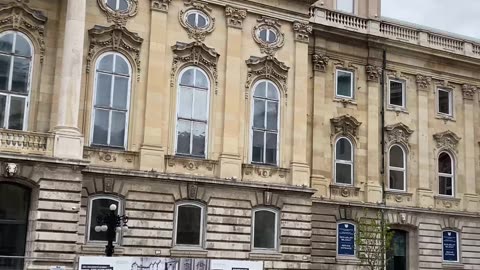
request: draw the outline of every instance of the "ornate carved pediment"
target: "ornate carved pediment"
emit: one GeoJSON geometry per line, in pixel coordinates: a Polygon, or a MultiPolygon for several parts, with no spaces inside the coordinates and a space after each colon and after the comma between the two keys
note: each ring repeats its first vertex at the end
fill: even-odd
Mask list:
{"type": "Polygon", "coordinates": [[[382,72],[382,69],[379,67],[372,65],[368,65],[364,68],[366,69],[367,77],[367,81],[378,82],[382,72]]]}
{"type": "Polygon", "coordinates": [[[465,84],[461,86],[463,87],[462,88],[463,98],[467,100],[473,100],[475,92],[477,91],[477,87],[472,85],[465,84]]]}
{"type": "Polygon", "coordinates": [[[284,33],[281,32],[281,26],[278,20],[273,18],[267,17],[262,17],[259,19],[257,19],[257,25],[254,26],[252,33],[254,40],[260,47],[261,52],[271,56],[284,45],[284,33]],[[259,37],[262,30],[267,30],[271,31],[276,34],[276,39],[271,42],[267,42],[259,37]]]}
{"type": "Polygon", "coordinates": [[[0,4],[0,31],[12,30],[24,32],[35,42],[39,51],[40,58],[40,62],[43,63],[45,52],[45,39],[44,35],[45,25],[47,21],[47,17],[40,11],[31,8],[25,3],[29,1],[21,1],[17,0],[6,4],[0,4]]]}
{"type": "Polygon", "coordinates": [[[225,10],[225,14],[227,19],[227,25],[231,27],[239,28],[239,29],[243,28],[243,22],[247,15],[247,13],[246,9],[243,9],[235,7],[230,6],[226,6],[225,10]]]}
{"type": "Polygon", "coordinates": [[[416,75],[417,90],[427,90],[430,85],[432,80],[431,77],[419,74],[416,75]]]}
{"type": "Polygon", "coordinates": [[[358,129],[361,124],[357,119],[352,116],[348,115],[345,115],[330,119],[332,130],[332,136],[341,135],[349,136],[353,138],[358,138],[358,129]]]}
{"type": "Polygon", "coordinates": [[[438,149],[446,149],[454,151],[456,151],[458,143],[461,139],[461,138],[456,135],[456,134],[449,130],[447,131],[435,134],[433,136],[436,142],[436,145],[438,149]]]}
{"type": "Polygon", "coordinates": [[[205,40],[206,35],[214,31],[215,27],[215,18],[211,14],[212,9],[208,5],[207,3],[201,1],[195,0],[187,0],[185,3],[186,8],[180,11],[179,15],[179,19],[180,23],[185,29],[188,33],[189,38],[195,39],[195,40],[200,42],[205,40]],[[203,13],[207,17],[208,21],[206,26],[201,28],[197,28],[191,25],[187,21],[187,16],[191,10],[197,10],[203,13]]]}
{"type": "Polygon", "coordinates": [[[295,35],[295,40],[301,42],[309,43],[309,37],[312,32],[312,26],[307,23],[304,23],[296,21],[293,24],[293,28],[295,35]]]}
{"type": "Polygon", "coordinates": [[[277,83],[280,88],[284,91],[285,97],[287,94],[287,80],[289,67],[272,56],[258,57],[251,56],[246,62],[248,69],[246,85],[246,98],[248,98],[249,88],[250,90],[251,85],[256,79],[261,78],[271,79],[277,83]]]}
{"type": "Polygon", "coordinates": [[[125,26],[127,20],[133,17],[137,14],[138,10],[138,0],[126,0],[128,5],[128,7],[124,10],[116,10],[110,7],[105,0],[97,0],[97,2],[100,8],[105,14],[108,22],[112,22],[117,25],[120,26],[125,26]]]}
{"type": "Polygon", "coordinates": [[[414,132],[409,127],[402,123],[396,123],[398,124],[390,125],[385,127],[386,135],[386,141],[392,144],[395,143],[400,143],[405,145],[408,146],[408,142],[410,135],[414,132]]]}
{"type": "Polygon", "coordinates": [[[315,71],[325,72],[328,65],[329,59],[329,57],[325,55],[315,54],[313,54],[312,57],[313,66],[315,71]]]}
{"type": "Polygon", "coordinates": [[[87,72],[89,72],[91,68],[92,62],[99,54],[105,51],[116,51],[122,53],[133,61],[137,71],[137,80],[139,80],[141,68],[140,67],[140,52],[143,39],[135,33],[131,32],[124,27],[113,25],[109,27],[105,27],[96,25],[96,26],[88,31],[90,40],[89,51],[87,57],[87,72]]]}
{"type": "Polygon", "coordinates": [[[200,42],[187,43],[178,42],[171,47],[174,54],[171,72],[170,75],[171,75],[170,82],[171,87],[175,87],[175,76],[179,67],[183,64],[189,63],[194,65],[198,65],[204,67],[210,72],[213,77],[215,86],[215,93],[217,93],[218,79],[217,63],[220,55],[212,48],[207,47],[206,45],[200,42]]]}
{"type": "Polygon", "coordinates": [[[168,12],[169,5],[172,0],[150,0],[151,2],[151,10],[159,11],[164,12],[168,12]]]}

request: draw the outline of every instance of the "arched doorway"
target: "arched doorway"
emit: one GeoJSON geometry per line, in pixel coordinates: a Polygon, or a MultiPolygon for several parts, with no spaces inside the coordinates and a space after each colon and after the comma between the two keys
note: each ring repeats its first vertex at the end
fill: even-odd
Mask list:
{"type": "Polygon", "coordinates": [[[390,250],[388,252],[387,256],[388,260],[387,265],[387,270],[408,270],[408,231],[393,229],[395,230],[391,230],[393,236],[390,250]]]}
{"type": "Polygon", "coordinates": [[[31,190],[28,188],[17,184],[6,182],[0,182],[0,265],[0,269],[22,270],[24,267],[24,259],[22,258],[25,254],[26,239],[28,223],[28,215],[29,211],[31,190]]]}

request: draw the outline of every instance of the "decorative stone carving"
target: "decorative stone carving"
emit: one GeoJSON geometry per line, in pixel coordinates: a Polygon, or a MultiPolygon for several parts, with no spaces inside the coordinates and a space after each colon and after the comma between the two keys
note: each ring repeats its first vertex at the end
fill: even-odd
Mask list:
{"type": "Polygon", "coordinates": [[[110,193],[112,193],[113,192],[114,180],[113,178],[105,178],[104,181],[104,191],[110,193]]]}
{"type": "Polygon", "coordinates": [[[195,183],[189,183],[187,186],[187,193],[188,199],[192,200],[196,200],[197,199],[198,189],[198,185],[195,183]]]}
{"type": "Polygon", "coordinates": [[[341,196],[346,198],[349,197],[358,197],[360,189],[361,188],[359,188],[352,186],[344,186],[334,185],[330,185],[330,191],[333,196],[341,196]]]}
{"type": "Polygon", "coordinates": [[[117,155],[114,153],[112,153],[100,151],[101,152],[98,152],[99,159],[103,161],[108,163],[111,162],[116,162],[117,160],[117,155]]]}
{"type": "Polygon", "coordinates": [[[227,19],[227,26],[228,26],[241,29],[243,28],[243,22],[247,15],[247,13],[246,9],[243,9],[235,7],[229,6],[227,5],[225,9],[225,15],[227,19]]]}
{"type": "Polygon", "coordinates": [[[329,57],[325,55],[313,54],[312,56],[312,60],[313,66],[315,71],[325,72],[328,65],[329,59],[329,57]]]}
{"type": "Polygon", "coordinates": [[[417,74],[416,76],[417,90],[424,90],[422,91],[428,90],[429,85],[430,86],[432,79],[431,77],[423,75],[417,74]]]}
{"type": "Polygon", "coordinates": [[[257,19],[257,23],[254,27],[252,31],[253,38],[256,43],[260,46],[260,50],[261,52],[271,56],[284,45],[284,33],[281,32],[281,26],[277,19],[272,18],[268,17],[262,17],[259,19],[257,19]],[[268,29],[275,32],[277,38],[274,42],[268,43],[260,38],[260,32],[265,29],[268,29]]]}
{"type": "Polygon", "coordinates": [[[215,18],[212,17],[211,13],[212,9],[207,5],[209,4],[196,0],[187,0],[185,3],[186,8],[180,11],[179,16],[179,20],[181,25],[185,28],[188,33],[189,38],[195,39],[195,40],[200,42],[205,40],[206,35],[214,31],[215,27],[215,18]],[[206,16],[208,20],[206,27],[202,28],[198,28],[194,27],[188,23],[186,17],[191,10],[198,10],[206,16]]]}
{"type": "Polygon", "coordinates": [[[312,26],[307,23],[304,23],[296,21],[293,24],[293,28],[295,35],[295,40],[300,42],[309,43],[309,37],[312,32],[312,26]]]}
{"type": "Polygon", "coordinates": [[[268,206],[272,205],[272,194],[273,196],[272,192],[268,191],[264,191],[264,195],[263,197],[264,201],[264,205],[268,206]]]}
{"type": "Polygon", "coordinates": [[[253,82],[261,78],[270,79],[277,83],[280,89],[284,92],[285,96],[287,96],[287,81],[289,68],[282,62],[271,56],[260,57],[262,58],[251,56],[246,62],[248,68],[246,84],[245,85],[246,90],[245,95],[246,100],[249,96],[249,92],[253,82]]]}
{"type": "Polygon", "coordinates": [[[168,167],[175,167],[177,164],[186,169],[190,171],[197,171],[201,169],[205,169],[210,172],[213,172],[218,162],[219,161],[205,159],[193,158],[180,156],[176,156],[166,155],[165,158],[168,167]]]}
{"type": "Polygon", "coordinates": [[[276,176],[277,174],[279,178],[286,178],[286,177],[290,170],[286,168],[277,167],[271,166],[266,166],[254,164],[243,164],[243,168],[245,176],[246,175],[252,175],[254,174],[263,178],[270,178],[276,176]]]}
{"type": "Polygon", "coordinates": [[[358,138],[358,129],[361,124],[357,119],[352,116],[348,115],[344,115],[342,116],[330,119],[332,130],[332,137],[336,137],[338,135],[350,136],[352,138],[358,138]]]}
{"type": "Polygon", "coordinates": [[[381,77],[382,69],[382,68],[372,65],[371,66],[370,64],[365,67],[367,75],[367,81],[378,82],[379,82],[379,78],[381,77]]]}
{"type": "Polygon", "coordinates": [[[96,25],[96,26],[88,31],[90,40],[89,50],[87,57],[86,69],[87,73],[90,72],[93,60],[100,54],[106,51],[115,51],[121,53],[126,56],[135,67],[137,71],[137,82],[140,78],[141,69],[140,64],[140,52],[143,39],[135,33],[131,32],[124,27],[120,27],[113,25],[109,27],[105,27],[96,25]]]}
{"type": "Polygon", "coordinates": [[[168,12],[169,5],[172,0],[150,0],[151,2],[151,10],[159,11],[164,12],[168,12]]]}
{"type": "Polygon", "coordinates": [[[174,54],[173,59],[172,66],[170,74],[170,83],[171,87],[175,87],[175,77],[180,66],[185,64],[189,64],[198,65],[208,70],[213,77],[215,94],[217,94],[218,84],[218,73],[217,66],[218,60],[220,55],[212,48],[207,47],[205,44],[198,42],[193,42],[188,44],[180,42],[178,42],[171,47],[174,54]]]}
{"type": "Polygon", "coordinates": [[[413,194],[409,193],[399,192],[386,191],[386,197],[387,201],[399,203],[407,203],[412,201],[413,194]]]}
{"type": "Polygon", "coordinates": [[[463,83],[462,88],[463,98],[466,100],[473,100],[475,92],[477,91],[477,87],[472,85],[464,84],[463,83]]]}
{"type": "Polygon", "coordinates": [[[436,142],[436,147],[439,149],[445,149],[453,151],[457,151],[457,148],[458,142],[462,139],[456,135],[456,134],[449,130],[447,131],[435,134],[433,136],[436,142]]]}
{"type": "Polygon", "coordinates": [[[44,34],[47,17],[40,11],[32,9],[26,4],[29,1],[21,1],[17,0],[6,4],[0,4],[0,32],[11,30],[23,32],[34,42],[36,51],[38,50],[40,62],[43,63],[45,54],[45,38],[44,34]]]}
{"type": "Polygon", "coordinates": [[[386,134],[386,138],[387,142],[391,144],[398,143],[408,146],[409,145],[408,141],[410,136],[413,132],[409,127],[402,123],[396,123],[398,124],[390,125],[385,127],[386,134]]]}
{"type": "Polygon", "coordinates": [[[128,8],[125,10],[115,10],[108,6],[106,1],[104,0],[97,0],[97,2],[100,8],[105,14],[108,22],[112,22],[116,25],[121,26],[125,26],[128,19],[129,19],[133,17],[137,14],[138,10],[138,0],[126,0],[128,3],[128,8]]]}
{"type": "Polygon", "coordinates": [[[4,168],[4,176],[7,177],[12,177],[16,176],[19,170],[19,168],[18,164],[14,163],[5,163],[4,168]]]}
{"type": "Polygon", "coordinates": [[[434,198],[435,202],[435,206],[438,208],[448,209],[453,210],[457,210],[460,206],[460,201],[462,201],[458,198],[449,197],[441,196],[435,196],[434,198]]]}

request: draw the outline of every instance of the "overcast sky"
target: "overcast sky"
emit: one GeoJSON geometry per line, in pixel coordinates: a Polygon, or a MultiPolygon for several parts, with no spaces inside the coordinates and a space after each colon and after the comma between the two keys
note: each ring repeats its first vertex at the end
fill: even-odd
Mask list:
{"type": "Polygon", "coordinates": [[[389,17],[401,20],[423,25],[443,30],[480,39],[480,0],[382,0],[382,16],[389,17]]]}

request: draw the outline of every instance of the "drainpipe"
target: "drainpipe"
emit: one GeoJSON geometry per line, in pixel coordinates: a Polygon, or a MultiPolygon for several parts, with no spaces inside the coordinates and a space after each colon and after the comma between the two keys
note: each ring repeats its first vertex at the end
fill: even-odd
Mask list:
{"type": "Polygon", "coordinates": [[[380,95],[381,105],[381,147],[382,151],[381,156],[381,179],[382,183],[381,184],[382,190],[381,213],[381,228],[382,232],[381,234],[381,238],[382,251],[385,252],[384,258],[381,262],[381,269],[385,269],[386,265],[385,266],[386,258],[385,241],[384,237],[385,233],[384,231],[385,219],[385,209],[386,203],[385,184],[386,182],[385,175],[385,108],[386,78],[386,51],[384,48],[383,53],[382,73],[381,80],[381,91],[380,95]]]}

